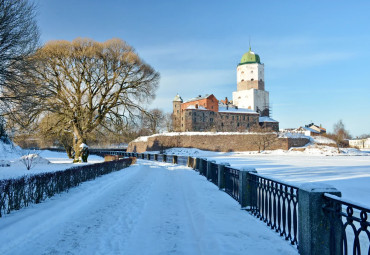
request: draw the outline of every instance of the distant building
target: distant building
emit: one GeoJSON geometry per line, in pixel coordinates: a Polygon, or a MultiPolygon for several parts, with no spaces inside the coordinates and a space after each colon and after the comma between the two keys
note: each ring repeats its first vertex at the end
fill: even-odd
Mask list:
{"type": "Polygon", "coordinates": [[[370,149],[370,138],[366,138],[364,139],[355,139],[349,140],[349,146],[352,147],[358,148],[361,149],[370,149]]]}
{"type": "Polygon", "coordinates": [[[216,131],[225,132],[246,131],[257,125],[277,131],[279,130],[279,122],[269,117],[270,113],[269,106],[269,93],[265,91],[264,74],[264,65],[260,63],[260,57],[249,49],[249,51],[243,55],[241,60],[237,67],[237,91],[233,93],[233,102],[227,99],[219,101],[213,94],[202,96],[200,95],[185,102],[179,95],[176,95],[173,101],[173,126],[175,131],[216,131]]]}

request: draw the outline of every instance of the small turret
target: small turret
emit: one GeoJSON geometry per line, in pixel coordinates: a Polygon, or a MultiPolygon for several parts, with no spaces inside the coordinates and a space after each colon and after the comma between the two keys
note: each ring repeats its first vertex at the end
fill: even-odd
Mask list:
{"type": "Polygon", "coordinates": [[[180,131],[181,123],[181,105],[183,102],[183,100],[179,94],[178,94],[174,97],[173,102],[173,113],[172,117],[173,127],[174,131],[180,131]]]}

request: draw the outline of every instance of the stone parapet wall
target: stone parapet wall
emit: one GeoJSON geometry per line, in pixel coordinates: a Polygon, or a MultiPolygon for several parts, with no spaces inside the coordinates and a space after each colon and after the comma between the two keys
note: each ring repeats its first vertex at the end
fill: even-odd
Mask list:
{"type": "Polygon", "coordinates": [[[146,139],[142,139],[138,141],[134,141],[129,144],[127,150],[129,152],[136,152],[141,153],[147,151],[158,151],[164,149],[176,147],[195,148],[203,150],[226,152],[235,151],[259,151],[259,145],[261,150],[261,142],[256,142],[259,140],[258,136],[267,135],[274,141],[270,146],[265,149],[270,150],[282,149],[287,150],[292,147],[300,147],[306,145],[309,141],[309,139],[303,138],[276,138],[274,133],[264,134],[229,134],[203,135],[199,134],[195,135],[188,135],[185,133],[174,135],[158,135],[147,137],[146,139]]]}

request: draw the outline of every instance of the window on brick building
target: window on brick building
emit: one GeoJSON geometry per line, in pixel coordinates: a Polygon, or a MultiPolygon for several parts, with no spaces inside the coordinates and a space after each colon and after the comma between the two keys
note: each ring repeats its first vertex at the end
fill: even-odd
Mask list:
{"type": "Polygon", "coordinates": [[[241,126],[239,125],[241,124],[237,123],[237,127],[241,126]]]}
{"type": "Polygon", "coordinates": [[[189,112],[189,116],[193,115],[191,114],[193,113],[189,112]]]}
{"type": "Polygon", "coordinates": [[[234,116],[232,116],[232,120],[234,120],[234,116]]]}
{"type": "Polygon", "coordinates": [[[243,116],[243,120],[245,120],[245,116],[243,116]]]}
{"type": "Polygon", "coordinates": [[[222,122],[221,124],[222,128],[224,125],[222,122]]]}

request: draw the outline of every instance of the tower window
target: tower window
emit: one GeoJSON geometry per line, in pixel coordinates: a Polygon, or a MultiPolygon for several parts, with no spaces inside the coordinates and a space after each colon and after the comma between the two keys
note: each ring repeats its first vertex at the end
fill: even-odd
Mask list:
{"type": "Polygon", "coordinates": [[[253,70],[251,70],[251,73],[253,73],[253,70]]]}
{"type": "Polygon", "coordinates": [[[254,80],[252,77],[251,81],[255,81],[254,80]]]}
{"type": "Polygon", "coordinates": [[[245,79],[240,80],[243,82],[244,80],[245,79]]]}

